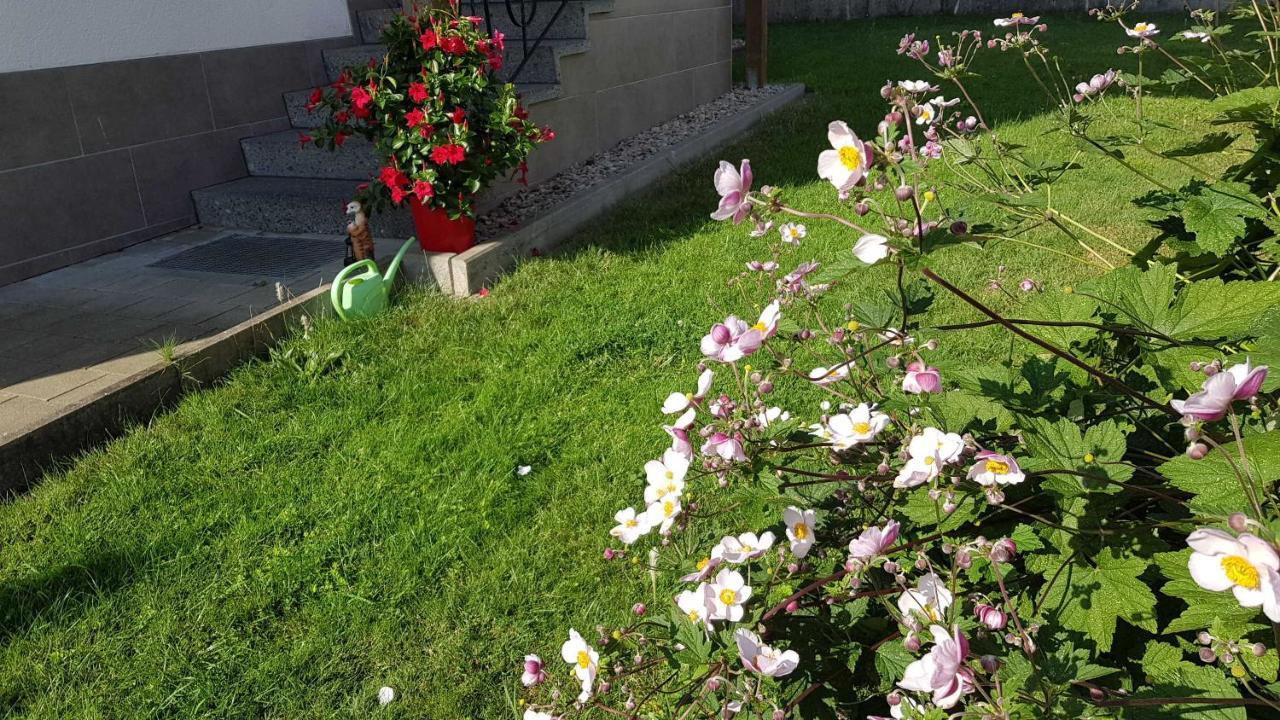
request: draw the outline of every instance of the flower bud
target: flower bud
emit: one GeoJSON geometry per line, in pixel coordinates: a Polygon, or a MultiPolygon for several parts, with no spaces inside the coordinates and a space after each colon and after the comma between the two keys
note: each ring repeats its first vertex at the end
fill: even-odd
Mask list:
{"type": "Polygon", "coordinates": [[[1017,550],[1015,542],[1008,538],[1003,538],[993,543],[990,553],[990,560],[994,563],[1002,563],[1009,562],[1016,554],[1017,550]]]}
{"type": "Polygon", "coordinates": [[[904,647],[910,652],[914,653],[919,651],[921,647],[921,642],[917,634],[911,631],[904,640],[904,647]]]}
{"type": "Polygon", "coordinates": [[[997,672],[1001,666],[1001,663],[999,659],[992,655],[984,655],[980,657],[979,661],[983,669],[989,674],[993,674],[997,672]]]}
{"type": "Polygon", "coordinates": [[[1225,665],[1229,665],[1234,662],[1235,658],[1230,652],[1223,652],[1220,657],[1221,662],[1225,665]]]}
{"type": "Polygon", "coordinates": [[[772,720],[785,720],[786,714],[784,710],[780,709],[775,709],[772,714],[772,720]]]}
{"type": "Polygon", "coordinates": [[[864,216],[869,213],[870,207],[868,203],[864,201],[860,201],[854,205],[855,213],[859,216],[864,216]]]}
{"type": "Polygon", "coordinates": [[[1201,436],[1201,431],[1199,427],[1193,426],[1185,428],[1184,435],[1185,439],[1189,442],[1193,442],[1199,440],[1201,436]]]}
{"type": "MultiPolygon", "coordinates": [[[[962,569],[966,569],[972,566],[972,555],[968,549],[963,549],[957,553],[955,558],[957,566],[962,569]]],[[[950,503],[954,506],[954,502],[950,503]]]]}
{"type": "Polygon", "coordinates": [[[1212,643],[1212,636],[1208,632],[1202,631],[1197,635],[1197,643],[1204,645],[1208,645],[1212,643]]]}
{"type": "Polygon", "coordinates": [[[1248,526],[1248,517],[1242,513],[1232,513],[1228,519],[1228,523],[1232,530],[1238,532],[1244,532],[1248,526]]]}
{"type": "Polygon", "coordinates": [[[1089,689],[1090,698],[1096,702],[1105,699],[1105,694],[1100,688],[1094,687],[1089,689]]]}
{"type": "Polygon", "coordinates": [[[613,560],[618,556],[617,551],[611,548],[606,548],[603,553],[603,558],[607,561],[613,560]]]}
{"type": "Polygon", "coordinates": [[[706,685],[709,692],[716,692],[720,688],[723,682],[722,678],[718,677],[713,677],[707,680],[706,685]]]}
{"type": "Polygon", "coordinates": [[[975,609],[975,614],[979,622],[990,630],[1001,630],[1006,627],[1008,619],[1007,614],[1002,609],[984,603],[978,605],[975,609]]]}
{"type": "Polygon", "coordinates": [[[785,607],[785,611],[789,614],[796,612],[799,608],[799,604],[797,600],[791,600],[785,607]]]}
{"type": "Polygon", "coordinates": [[[1251,648],[1252,654],[1256,657],[1261,657],[1265,655],[1267,651],[1266,646],[1262,643],[1255,643],[1251,648]]]}
{"type": "Polygon", "coordinates": [[[889,356],[885,361],[886,365],[891,369],[897,369],[901,363],[901,359],[897,356],[889,356]]]}
{"type": "Polygon", "coordinates": [[[903,118],[903,114],[899,111],[894,111],[886,115],[885,119],[892,124],[902,123],[903,118]]]}
{"type": "Polygon", "coordinates": [[[637,616],[642,616],[646,614],[647,609],[645,603],[635,603],[632,608],[633,614],[637,616]]]}
{"type": "Polygon", "coordinates": [[[900,201],[906,201],[910,199],[914,196],[915,192],[911,186],[903,185],[895,189],[895,197],[900,201]]]}
{"type": "Polygon", "coordinates": [[[608,693],[611,689],[611,683],[607,682],[601,682],[598,687],[599,694],[604,694],[608,693]]]}
{"type": "Polygon", "coordinates": [[[888,464],[882,462],[878,465],[876,470],[878,475],[885,475],[890,472],[890,468],[888,464]]]}
{"type": "Polygon", "coordinates": [[[1186,456],[1193,460],[1198,460],[1202,459],[1208,454],[1209,450],[1208,446],[1203,443],[1195,442],[1189,445],[1186,450],[1186,456]]]}
{"type": "Polygon", "coordinates": [[[774,388],[773,382],[767,380],[759,384],[758,390],[762,394],[768,394],[772,392],[774,388]]]}

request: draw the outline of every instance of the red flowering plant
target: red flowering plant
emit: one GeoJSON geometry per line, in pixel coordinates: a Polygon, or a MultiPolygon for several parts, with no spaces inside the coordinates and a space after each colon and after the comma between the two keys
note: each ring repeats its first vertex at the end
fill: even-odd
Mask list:
{"type": "Polygon", "coordinates": [[[518,172],[523,183],[527,170],[526,159],[537,144],[555,138],[551,129],[536,127],[521,104],[513,84],[500,81],[494,73],[502,67],[504,44],[503,33],[485,34],[480,18],[459,16],[456,7],[395,16],[381,36],[388,52],[381,62],[372,61],[364,68],[348,67],[331,86],[315,90],[309,108],[329,108],[331,116],[324,126],[302,136],[300,142],[330,149],[342,146],[347,138],[354,135],[370,139],[385,162],[374,179],[358,188],[357,198],[368,210],[379,211],[411,200],[445,210],[453,217],[473,214],[474,196],[497,176],[518,172]]]}

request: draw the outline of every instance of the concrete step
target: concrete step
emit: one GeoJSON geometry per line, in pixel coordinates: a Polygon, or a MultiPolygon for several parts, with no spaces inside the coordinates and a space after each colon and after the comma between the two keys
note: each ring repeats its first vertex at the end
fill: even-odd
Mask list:
{"type": "MultiPolygon", "coordinates": [[[[292,126],[301,129],[322,127],[330,114],[326,108],[318,108],[314,113],[306,110],[312,91],[308,89],[285,93],[284,100],[292,126]]],[[[561,96],[559,83],[539,83],[523,82],[517,84],[517,90],[520,94],[523,104],[528,107],[537,103],[555,99],[561,96]]]]}
{"type": "Polygon", "coordinates": [[[341,179],[360,181],[367,180],[377,172],[379,165],[372,143],[360,137],[349,137],[343,146],[332,151],[317,147],[312,143],[301,145],[298,131],[285,131],[277,133],[243,139],[241,143],[249,174],[253,176],[341,179]]]}
{"type": "MultiPolygon", "coordinates": [[[[563,55],[584,52],[590,47],[586,39],[546,39],[534,50],[519,75],[521,82],[552,83],[558,82],[558,58],[563,55]]],[[[336,80],[341,74],[343,67],[364,67],[371,61],[381,61],[387,50],[380,43],[324,50],[323,54],[326,70],[330,80],[336,80]]],[[[525,54],[518,44],[510,44],[506,47],[503,70],[498,75],[504,79],[509,79],[520,66],[525,54]]]]}
{"type": "MultiPolygon", "coordinates": [[[[193,191],[192,196],[201,223],[221,227],[253,228],[271,232],[345,235],[347,221],[344,208],[354,195],[356,183],[350,180],[261,177],[250,177],[193,191]]],[[[373,234],[378,237],[407,238],[414,233],[410,214],[406,208],[374,214],[370,221],[373,234]]]]}
{"type": "MultiPolygon", "coordinates": [[[[537,38],[550,23],[546,38],[555,39],[579,39],[587,37],[588,2],[570,1],[551,24],[551,20],[559,5],[555,2],[529,3],[527,7],[536,9],[527,23],[518,23],[520,9],[513,4],[514,20],[505,3],[490,1],[492,29],[503,32],[508,42],[518,44],[526,33],[530,42],[537,38]],[[521,24],[528,25],[527,33],[521,29],[521,24]]],[[[358,14],[361,37],[365,43],[379,43],[383,27],[398,13],[393,9],[363,11],[358,14]]],[[[483,16],[482,2],[471,3],[463,0],[462,13],[483,16]]]]}

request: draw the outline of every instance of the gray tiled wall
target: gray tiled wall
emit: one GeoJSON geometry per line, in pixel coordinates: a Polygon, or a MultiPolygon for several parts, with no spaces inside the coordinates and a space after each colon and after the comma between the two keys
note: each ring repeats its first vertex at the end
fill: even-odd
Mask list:
{"type": "Polygon", "coordinates": [[[124,247],[196,222],[188,191],[246,175],[239,139],[289,128],[282,93],[325,83],[320,50],[352,44],[350,36],[332,39],[0,74],[0,218],[0,285],[124,247]]]}

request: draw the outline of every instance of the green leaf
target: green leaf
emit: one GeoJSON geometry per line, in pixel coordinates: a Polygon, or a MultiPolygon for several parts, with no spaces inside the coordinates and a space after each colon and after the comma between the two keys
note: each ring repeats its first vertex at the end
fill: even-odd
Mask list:
{"type": "MultiPolygon", "coordinates": [[[[1097,300],[1076,293],[1046,292],[1035,296],[1019,311],[1019,315],[1024,319],[1058,322],[1096,322],[1094,316],[1098,306],[1097,300]]],[[[1077,342],[1083,342],[1097,336],[1098,330],[1086,327],[1023,326],[1026,330],[1039,337],[1064,349],[1077,342]]]]}
{"type": "Polygon", "coordinates": [[[1157,265],[1145,271],[1134,267],[1126,267],[1111,271],[1096,280],[1083,284],[1082,289],[1102,300],[1101,312],[1114,315],[1118,321],[1149,329],[1168,327],[1172,322],[1170,306],[1175,290],[1176,270],[1171,266],[1157,265]]]}
{"type": "Polygon", "coordinates": [[[930,401],[929,408],[939,426],[951,432],[962,433],[972,426],[986,426],[995,431],[1003,431],[1012,427],[1014,420],[1013,415],[1000,403],[970,394],[962,390],[945,392],[930,401]]]}
{"type": "Polygon", "coordinates": [[[1092,425],[1082,434],[1078,424],[1068,419],[1061,419],[1053,422],[1040,418],[1027,418],[1023,423],[1025,446],[1031,458],[1029,466],[1039,470],[1068,470],[1091,477],[1068,474],[1055,475],[1052,482],[1045,483],[1048,488],[1067,497],[1090,492],[1115,493],[1119,487],[1105,479],[1123,483],[1132,477],[1133,467],[1121,463],[1127,448],[1125,434],[1113,420],[1092,425]]]}
{"type": "Polygon", "coordinates": [[[1276,105],[1280,103],[1280,88],[1272,86],[1250,88],[1232,93],[1213,100],[1210,104],[1211,108],[1222,113],[1254,112],[1274,109],[1276,105]]]}
{"type": "Polygon", "coordinates": [[[907,666],[916,659],[900,642],[889,642],[879,647],[874,654],[874,662],[876,670],[881,680],[880,687],[885,688],[893,686],[902,676],[907,666]]]}
{"type": "Polygon", "coordinates": [[[1226,283],[1216,279],[1192,282],[1184,288],[1172,310],[1170,325],[1160,331],[1179,340],[1235,338],[1251,333],[1251,329],[1263,314],[1280,303],[1280,283],[1243,281],[1226,283]]]}
{"type": "Polygon", "coordinates": [[[1248,187],[1240,183],[1220,182],[1204,188],[1183,205],[1181,214],[1185,227],[1196,236],[1197,244],[1205,250],[1219,256],[1230,254],[1234,249],[1235,241],[1245,234],[1246,226],[1245,218],[1260,217],[1264,214],[1248,187]]]}
{"type": "Polygon", "coordinates": [[[1206,630],[1218,623],[1217,629],[1223,636],[1239,638],[1258,626],[1253,622],[1259,615],[1259,608],[1242,608],[1231,592],[1212,592],[1199,587],[1191,578],[1187,565],[1191,552],[1189,548],[1178,552],[1156,553],[1153,557],[1162,574],[1170,581],[1161,588],[1161,594],[1184,601],[1188,608],[1164,629],[1165,634],[1193,630],[1206,630]]]}
{"type": "Polygon", "coordinates": [[[1095,559],[1096,565],[1089,565],[1085,559],[1078,559],[1059,572],[1065,557],[1050,558],[1035,556],[1036,571],[1045,576],[1047,582],[1057,576],[1045,593],[1042,609],[1046,616],[1059,622],[1065,628],[1085,633],[1096,642],[1100,651],[1110,650],[1114,637],[1117,620],[1123,619],[1130,624],[1151,632],[1156,632],[1155,610],[1156,598],[1141,577],[1147,567],[1147,561],[1137,557],[1120,557],[1113,548],[1105,548],[1095,559]]]}
{"type": "MultiPolygon", "coordinates": [[[[1184,660],[1182,651],[1172,645],[1156,642],[1148,645],[1142,660],[1143,671],[1153,680],[1153,686],[1134,693],[1135,698],[1158,697],[1241,698],[1235,683],[1224,675],[1223,671],[1215,666],[1198,665],[1184,660]]],[[[1133,713],[1134,718],[1168,718],[1174,715],[1181,720],[1246,720],[1245,708],[1239,707],[1219,707],[1199,705],[1169,705],[1149,708],[1133,713]]]]}
{"type": "MultiPolygon", "coordinates": [[[[1184,456],[1180,456],[1159,466],[1156,470],[1178,488],[1194,495],[1189,504],[1193,511],[1204,514],[1222,516],[1246,510],[1248,503],[1233,465],[1245,471],[1239,458],[1239,448],[1234,442],[1222,445],[1222,450],[1215,449],[1202,460],[1193,460],[1184,456]]],[[[1245,449],[1251,471],[1262,483],[1261,491],[1267,493],[1280,477],[1280,431],[1271,431],[1266,433],[1245,438],[1245,449]]]]}

